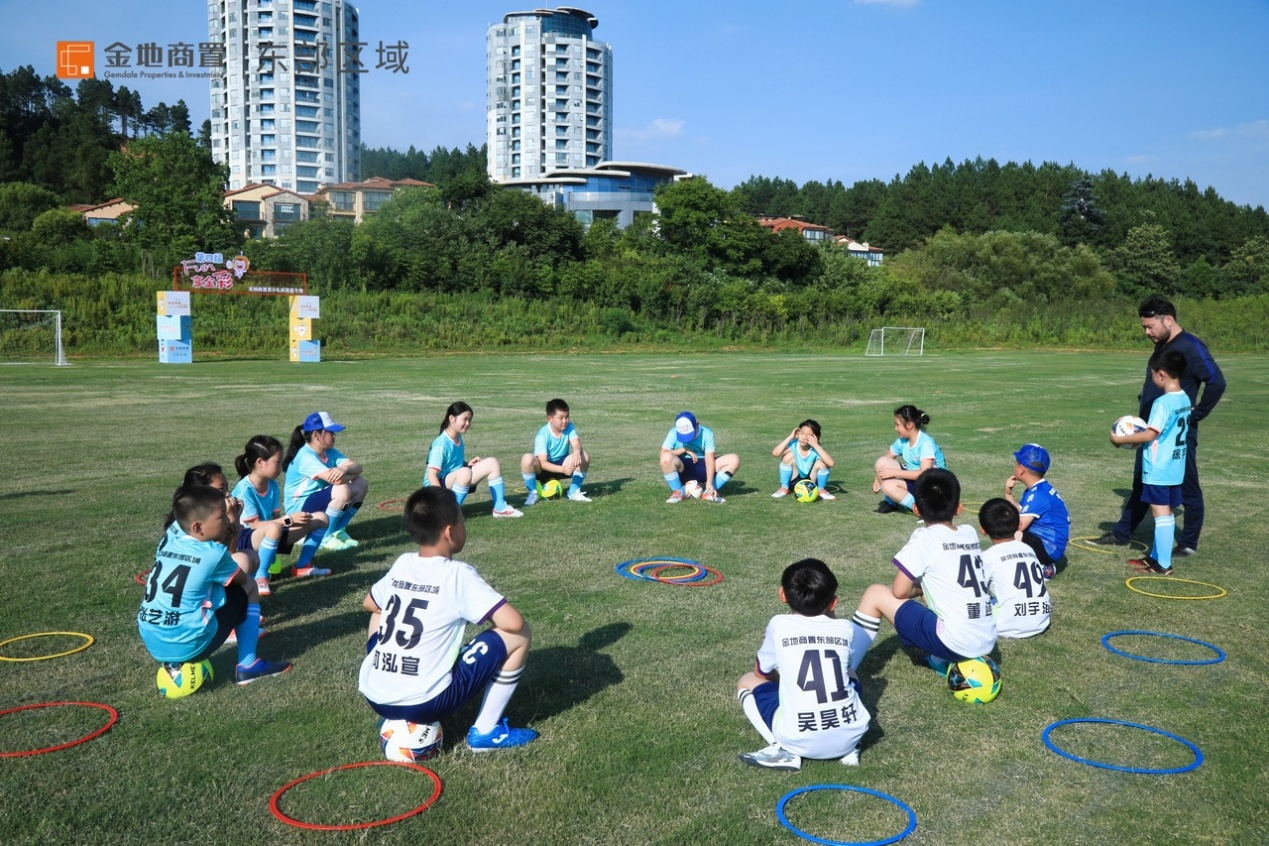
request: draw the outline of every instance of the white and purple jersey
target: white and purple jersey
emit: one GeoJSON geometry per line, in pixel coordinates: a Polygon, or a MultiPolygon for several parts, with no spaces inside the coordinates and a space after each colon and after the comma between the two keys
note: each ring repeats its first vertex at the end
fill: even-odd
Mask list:
{"type": "Polygon", "coordinates": [[[779,706],[771,725],[772,731],[780,745],[793,753],[815,759],[839,758],[854,750],[868,727],[870,714],[849,681],[852,622],[821,615],[812,617],[783,613],[772,618],[768,624],[757,658],[757,668],[764,676],[779,673],[779,706]]]}
{"type": "Polygon", "coordinates": [[[306,443],[298,452],[286,470],[284,510],[288,514],[302,511],[305,500],[312,494],[330,486],[329,482],[315,477],[335,467],[347,457],[334,447],[327,449],[323,458],[306,443]]]}
{"type": "Polygon", "coordinates": [[[994,610],[997,636],[1008,638],[1028,638],[1044,632],[1049,627],[1052,607],[1041,564],[1032,548],[1021,541],[1011,540],[991,545],[982,551],[982,557],[991,592],[995,599],[994,610]]]}
{"type": "Polygon", "coordinates": [[[890,447],[890,453],[898,457],[903,470],[919,470],[922,466],[922,462],[927,459],[933,459],[935,468],[946,469],[945,459],[941,449],[935,440],[924,431],[919,431],[915,444],[910,443],[907,438],[897,438],[890,447]]]}
{"type": "Polygon", "coordinates": [[[964,656],[985,656],[994,647],[997,633],[992,612],[992,597],[983,564],[978,536],[973,527],[966,525],[955,527],[943,523],[917,528],[903,548],[895,555],[894,562],[907,576],[921,585],[927,607],[938,616],[937,634],[949,650],[964,656]]]}
{"type": "Polygon", "coordinates": [[[383,578],[370,589],[370,597],[381,610],[378,640],[360,665],[359,690],[369,701],[384,705],[413,705],[430,701],[451,684],[451,669],[463,645],[466,624],[486,622],[506,599],[485,582],[470,564],[437,556],[424,558],[415,553],[400,555],[383,578]]]}
{"type": "Polygon", "coordinates": [[[579,435],[571,420],[558,436],[553,432],[549,424],[544,425],[536,434],[533,451],[534,456],[545,455],[548,461],[554,464],[559,464],[570,454],[570,444],[579,440],[579,435]]]}
{"type": "Polygon", "coordinates": [[[1153,403],[1147,425],[1160,433],[1157,438],[1143,447],[1142,462],[1142,484],[1164,486],[1175,486],[1183,484],[1186,464],[1187,444],[1187,434],[1192,408],[1189,396],[1180,390],[1164,394],[1153,403]]]}

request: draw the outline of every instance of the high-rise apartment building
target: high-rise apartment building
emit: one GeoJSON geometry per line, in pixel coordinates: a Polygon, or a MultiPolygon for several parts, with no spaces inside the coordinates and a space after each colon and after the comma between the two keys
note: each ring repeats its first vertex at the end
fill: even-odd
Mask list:
{"type": "Polygon", "coordinates": [[[365,67],[360,63],[357,8],[341,0],[208,0],[209,41],[223,45],[226,64],[222,74],[211,80],[211,136],[213,159],[229,165],[231,191],[253,183],[265,183],[307,194],[316,192],[321,184],[354,181],[360,178],[360,73],[365,67]]]}
{"type": "Polygon", "coordinates": [[[612,50],[609,44],[591,39],[599,20],[586,11],[569,7],[510,13],[487,31],[487,147],[489,176],[496,182],[536,178],[563,168],[589,168],[612,158],[612,50]]]}

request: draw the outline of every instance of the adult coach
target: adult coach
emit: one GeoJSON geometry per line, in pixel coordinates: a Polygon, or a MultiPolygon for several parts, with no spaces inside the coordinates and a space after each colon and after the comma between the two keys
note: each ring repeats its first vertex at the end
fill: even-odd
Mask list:
{"type": "MultiPolygon", "coordinates": [[[[1146,335],[1155,345],[1151,362],[1167,350],[1175,350],[1183,354],[1187,365],[1181,384],[1193,407],[1186,439],[1187,448],[1185,474],[1182,486],[1182,504],[1184,511],[1184,526],[1173,554],[1174,558],[1196,554],[1204,518],[1204,503],[1197,467],[1198,423],[1209,415],[1224,393],[1226,385],[1222,372],[1201,340],[1181,327],[1173,304],[1160,296],[1152,296],[1140,305],[1139,314],[1141,325],[1146,335]]],[[[1142,453],[1139,448],[1136,453],[1131,494],[1114,529],[1092,542],[1101,546],[1124,546],[1149,509],[1149,505],[1142,501],[1142,453]]],[[[1163,393],[1153,382],[1147,365],[1145,382],[1139,398],[1139,416],[1147,419],[1152,404],[1163,393]]]]}

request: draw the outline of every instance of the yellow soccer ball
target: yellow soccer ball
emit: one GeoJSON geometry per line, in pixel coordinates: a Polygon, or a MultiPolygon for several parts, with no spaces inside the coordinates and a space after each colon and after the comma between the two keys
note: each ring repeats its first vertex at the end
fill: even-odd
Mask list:
{"type": "Polygon", "coordinates": [[[170,699],[178,699],[196,692],[204,683],[213,680],[213,669],[209,659],[198,662],[184,662],[175,673],[170,673],[166,664],[160,664],[156,676],[156,685],[161,696],[170,699]]]}
{"type": "Polygon", "coordinates": [[[539,485],[540,489],[539,493],[542,498],[547,499],[551,499],[556,498],[562,495],[564,491],[562,484],[558,479],[551,479],[539,485]]]}

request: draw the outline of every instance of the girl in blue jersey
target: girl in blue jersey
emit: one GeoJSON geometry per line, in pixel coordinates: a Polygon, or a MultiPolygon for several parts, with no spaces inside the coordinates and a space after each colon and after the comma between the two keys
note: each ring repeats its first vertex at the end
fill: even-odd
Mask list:
{"type": "Polygon", "coordinates": [[[452,491],[460,505],[480,480],[487,479],[493,501],[493,516],[515,518],[523,516],[523,512],[508,505],[505,500],[505,484],[498,459],[491,457],[466,459],[463,436],[471,427],[474,412],[466,402],[456,401],[448,407],[440,427],[440,434],[431,442],[423,483],[423,487],[444,487],[452,491]]]}
{"type": "Polygon", "coordinates": [[[897,437],[888,451],[875,461],[875,479],[872,491],[882,493],[884,497],[875,510],[882,515],[904,509],[911,510],[914,500],[913,492],[915,480],[926,470],[935,467],[945,470],[946,464],[941,448],[924,430],[931,420],[927,414],[910,403],[894,410],[894,427],[897,437]]]}
{"type": "Polygon", "coordinates": [[[772,455],[780,459],[779,470],[780,487],[770,496],[777,499],[787,496],[795,483],[802,479],[812,480],[819,492],[819,498],[831,502],[837,498],[825,490],[834,460],[820,442],[821,428],[817,421],[809,419],[802,422],[773,448],[772,455]]]}
{"type": "Polygon", "coordinates": [[[268,435],[256,435],[248,441],[242,454],[235,458],[235,468],[241,477],[231,495],[242,502],[241,520],[242,528],[238,547],[253,556],[255,577],[259,594],[263,596],[271,595],[269,576],[284,569],[276,560],[279,554],[290,554],[294,545],[314,531],[327,528],[328,522],[324,512],[315,514],[303,510],[283,516],[281,505],[281,492],[276,480],[280,477],[283,448],[278,440],[268,435]]]}
{"type": "Polygon", "coordinates": [[[368,484],[362,475],[362,466],[335,448],[336,434],[344,430],[344,426],[335,422],[326,411],[312,413],[293,432],[281,467],[286,471],[283,511],[294,520],[301,514],[326,514],[327,526],[314,529],[305,539],[295,566],[296,577],[328,576],[331,570],[312,566],[312,559],[319,547],[337,550],[355,547],[359,543],[346,535],[344,529],[360,508],[368,492],[368,484]]]}

